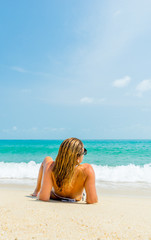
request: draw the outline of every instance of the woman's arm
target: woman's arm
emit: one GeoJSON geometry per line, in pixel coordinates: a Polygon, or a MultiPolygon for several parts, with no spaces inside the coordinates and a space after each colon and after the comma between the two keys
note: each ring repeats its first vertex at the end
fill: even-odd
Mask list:
{"type": "Polygon", "coordinates": [[[90,204],[98,202],[98,199],[96,191],[95,182],[95,173],[91,165],[89,164],[88,163],[85,170],[86,172],[86,179],[85,183],[86,197],[86,201],[89,205],[90,204]]]}
{"type": "Polygon", "coordinates": [[[49,201],[50,197],[50,195],[52,187],[52,182],[51,171],[49,167],[47,167],[43,170],[43,174],[41,187],[40,191],[38,195],[38,199],[44,201],[49,201]]]}

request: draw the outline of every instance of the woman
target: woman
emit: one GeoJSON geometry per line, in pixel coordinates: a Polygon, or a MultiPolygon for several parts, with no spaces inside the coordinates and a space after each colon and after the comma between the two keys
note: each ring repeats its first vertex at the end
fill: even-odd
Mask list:
{"type": "Polygon", "coordinates": [[[85,164],[81,164],[83,160],[83,156],[86,155],[87,151],[84,147],[82,142],[76,138],[71,138],[64,140],[60,146],[58,154],[55,161],[50,157],[46,157],[41,165],[39,172],[36,189],[32,195],[37,196],[39,200],[47,201],[51,198],[54,199],[63,199],[63,200],[68,198],[73,199],[77,201],[81,200],[84,187],[86,192],[86,202],[90,204],[98,201],[96,192],[95,183],[95,174],[93,169],[91,165],[86,163],[85,164]]]}

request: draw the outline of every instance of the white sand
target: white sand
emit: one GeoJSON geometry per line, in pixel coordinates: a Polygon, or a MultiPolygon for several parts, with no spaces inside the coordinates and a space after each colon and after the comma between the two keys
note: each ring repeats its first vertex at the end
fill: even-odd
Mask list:
{"type": "Polygon", "coordinates": [[[71,239],[84,240],[91,239],[102,240],[106,239],[139,240],[139,239],[146,240],[151,240],[151,196],[142,196],[140,191],[140,198],[138,195],[120,194],[119,195],[117,190],[115,195],[112,191],[102,191],[102,193],[99,197],[99,203],[93,205],[89,205],[84,203],[65,203],[53,201],[47,202],[39,201],[29,196],[33,189],[33,188],[27,186],[5,185],[0,185],[0,240],[7,239],[19,240],[38,239],[40,240],[45,239],[51,239],[66,240],[71,239]]]}

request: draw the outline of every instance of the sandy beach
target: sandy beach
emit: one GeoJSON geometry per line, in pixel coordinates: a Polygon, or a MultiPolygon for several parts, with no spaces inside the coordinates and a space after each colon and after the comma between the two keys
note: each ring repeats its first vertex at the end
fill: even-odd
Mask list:
{"type": "Polygon", "coordinates": [[[0,184],[0,239],[18,240],[29,239],[56,239],[60,240],[75,239],[94,239],[98,240],[109,239],[125,239],[129,240],[134,239],[151,240],[151,199],[150,195],[143,195],[137,191],[132,194],[119,191],[113,191],[105,190],[99,191],[99,202],[93,205],[89,205],[82,202],[76,203],[66,203],[54,201],[46,202],[39,201],[32,197],[30,195],[34,187],[21,185],[5,185],[0,184]]]}

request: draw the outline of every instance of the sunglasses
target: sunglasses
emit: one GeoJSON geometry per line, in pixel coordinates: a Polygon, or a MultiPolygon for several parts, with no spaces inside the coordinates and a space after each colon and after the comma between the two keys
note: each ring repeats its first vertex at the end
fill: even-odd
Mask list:
{"type": "Polygon", "coordinates": [[[86,155],[87,153],[87,151],[84,147],[84,153],[83,151],[82,155],[86,155]]]}

